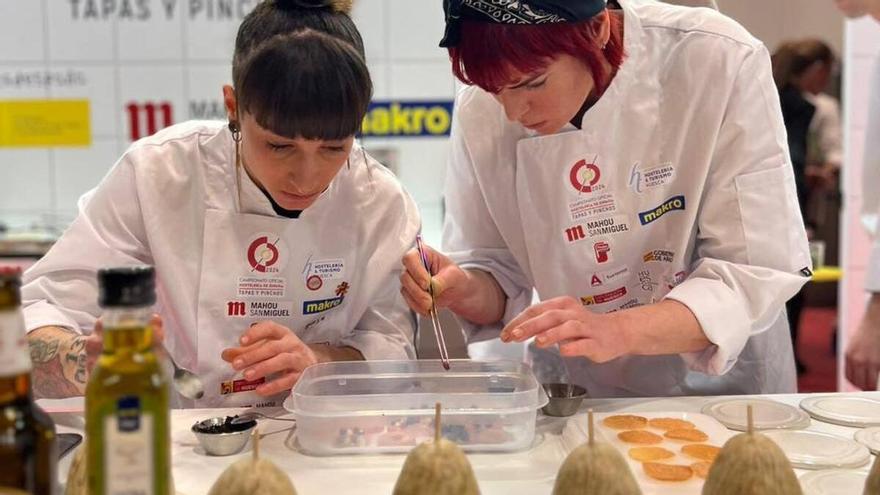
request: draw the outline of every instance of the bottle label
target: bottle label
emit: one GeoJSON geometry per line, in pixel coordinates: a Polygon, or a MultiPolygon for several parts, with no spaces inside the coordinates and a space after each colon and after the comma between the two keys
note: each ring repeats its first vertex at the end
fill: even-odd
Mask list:
{"type": "Polygon", "coordinates": [[[32,368],[23,315],[20,310],[0,312],[0,376],[12,376],[29,372],[32,368]]]}
{"type": "Polygon", "coordinates": [[[151,414],[141,412],[139,397],[123,397],[118,400],[116,414],[105,417],[104,436],[105,493],[112,495],[150,495],[154,494],[153,435],[153,418],[151,414]]]}

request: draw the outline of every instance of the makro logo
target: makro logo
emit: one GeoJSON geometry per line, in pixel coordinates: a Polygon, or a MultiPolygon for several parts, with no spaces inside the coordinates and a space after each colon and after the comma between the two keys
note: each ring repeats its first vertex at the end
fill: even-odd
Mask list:
{"type": "Polygon", "coordinates": [[[679,210],[685,210],[686,206],[685,196],[679,195],[669,199],[659,206],[651,210],[639,213],[639,220],[642,225],[646,225],[655,221],[670,211],[679,210]]]}
{"type": "Polygon", "coordinates": [[[449,136],[451,128],[453,105],[452,101],[432,101],[418,102],[396,101],[377,101],[371,103],[363,120],[361,132],[363,137],[400,137],[449,136]]]}
{"type": "Polygon", "coordinates": [[[167,102],[149,102],[139,103],[133,102],[126,105],[126,110],[129,122],[129,127],[130,139],[134,141],[150,135],[154,134],[160,130],[173,124],[173,109],[171,103],[167,102]]]}
{"type": "Polygon", "coordinates": [[[565,233],[568,243],[579,241],[585,239],[586,237],[583,227],[580,225],[578,225],[573,227],[565,229],[565,233]]]}
{"type": "Polygon", "coordinates": [[[302,309],[303,315],[308,315],[320,313],[327,311],[341,305],[344,298],[344,295],[339,297],[321,300],[305,301],[303,303],[302,309]]]}

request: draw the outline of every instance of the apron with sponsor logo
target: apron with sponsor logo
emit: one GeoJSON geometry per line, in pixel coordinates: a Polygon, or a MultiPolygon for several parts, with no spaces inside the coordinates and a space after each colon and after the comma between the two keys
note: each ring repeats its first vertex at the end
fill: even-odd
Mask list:
{"type": "Polygon", "coordinates": [[[297,220],[211,209],[206,213],[204,255],[201,271],[198,316],[198,371],[205,384],[205,398],[195,402],[196,407],[280,406],[287,392],[273,397],[261,397],[252,391],[266,379],[249,381],[220,357],[224,349],[238,346],[240,336],[250,325],[258,321],[271,320],[292,330],[306,343],[332,343],[338,341],[347,325],[345,312],[346,298],[351,295],[355,262],[353,249],[355,233],[348,215],[334,214],[331,202],[325,201],[314,205],[297,220]],[[333,228],[328,230],[318,218],[333,218],[333,228]]]}
{"type": "MultiPolygon", "coordinates": [[[[689,192],[681,182],[676,183],[676,164],[645,152],[650,147],[636,142],[624,148],[588,131],[574,130],[553,135],[532,137],[519,141],[517,149],[517,190],[523,224],[532,231],[526,238],[535,286],[542,300],[571,295],[592,311],[602,313],[630,308],[656,302],[687,277],[687,254],[692,251],[695,221],[689,192]]],[[[680,395],[689,370],[680,355],[663,356],[626,356],[601,365],[582,358],[569,358],[564,360],[570,376],[597,396],[632,395],[680,395]]]]}

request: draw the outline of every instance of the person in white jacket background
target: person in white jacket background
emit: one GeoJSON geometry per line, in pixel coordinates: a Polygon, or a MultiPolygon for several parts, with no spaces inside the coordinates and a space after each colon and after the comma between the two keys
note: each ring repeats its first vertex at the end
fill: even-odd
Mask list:
{"type": "MultiPolygon", "coordinates": [[[[880,56],[877,58],[871,79],[864,156],[862,167],[862,220],[869,233],[873,236],[874,240],[867,266],[865,289],[869,298],[864,316],[856,332],[847,345],[845,353],[845,373],[848,380],[855,386],[865,390],[876,390],[878,386],[878,374],[880,374],[880,238],[877,234],[877,220],[880,215],[880,194],[877,189],[880,185],[880,56]]],[[[840,9],[848,18],[857,18],[869,15],[880,23],[880,0],[834,0],[840,9]]]]}
{"type": "Polygon", "coordinates": [[[783,124],[766,48],[735,22],[709,9],[692,9],[643,0],[619,0],[622,9],[609,9],[603,0],[445,0],[447,31],[441,46],[449,47],[454,74],[469,86],[457,95],[446,189],[446,215],[442,252],[428,249],[432,278],[412,250],[403,260],[407,270],[400,278],[410,307],[422,313],[430,307],[429,284],[440,307],[448,307],[462,319],[473,340],[500,336],[506,343],[534,338],[540,348],[558,347],[571,382],[583,385],[593,397],[690,395],[795,392],[795,372],[784,304],[810,278],[811,270],[807,241],[797,202],[783,124]],[[535,289],[542,302],[529,307],[535,289]]]}
{"type": "Polygon", "coordinates": [[[166,347],[180,365],[195,370],[205,382],[205,398],[194,402],[177,397],[181,406],[277,405],[308,365],[331,360],[413,358],[414,317],[399,294],[400,257],[413,246],[421,222],[415,204],[391,174],[354,142],[370,100],[372,85],[364,58],[361,38],[347,11],[351,2],[316,0],[270,0],[257,5],[239,27],[233,63],[233,86],[223,87],[229,122],[192,122],[176,125],[133,144],[94,191],[81,201],[81,213],[50,252],[24,275],[24,310],[35,367],[36,393],[46,398],[81,394],[101,344],[101,331],[93,331],[98,321],[96,270],[106,266],[150,264],[156,267],[158,291],[157,311],[164,329],[166,347]]]}

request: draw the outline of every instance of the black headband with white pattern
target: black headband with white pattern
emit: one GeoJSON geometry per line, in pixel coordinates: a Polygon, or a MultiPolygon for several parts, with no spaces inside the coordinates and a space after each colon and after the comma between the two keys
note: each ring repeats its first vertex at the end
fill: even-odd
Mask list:
{"type": "Polygon", "coordinates": [[[532,25],[582,21],[590,19],[606,8],[606,0],[444,0],[444,8],[446,19],[446,28],[444,37],[440,43],[441,47],[452,47],[458,44],[460,37],[460,28],[462,20],[471,20],[481,22],[507,24],[532,25]]]}

